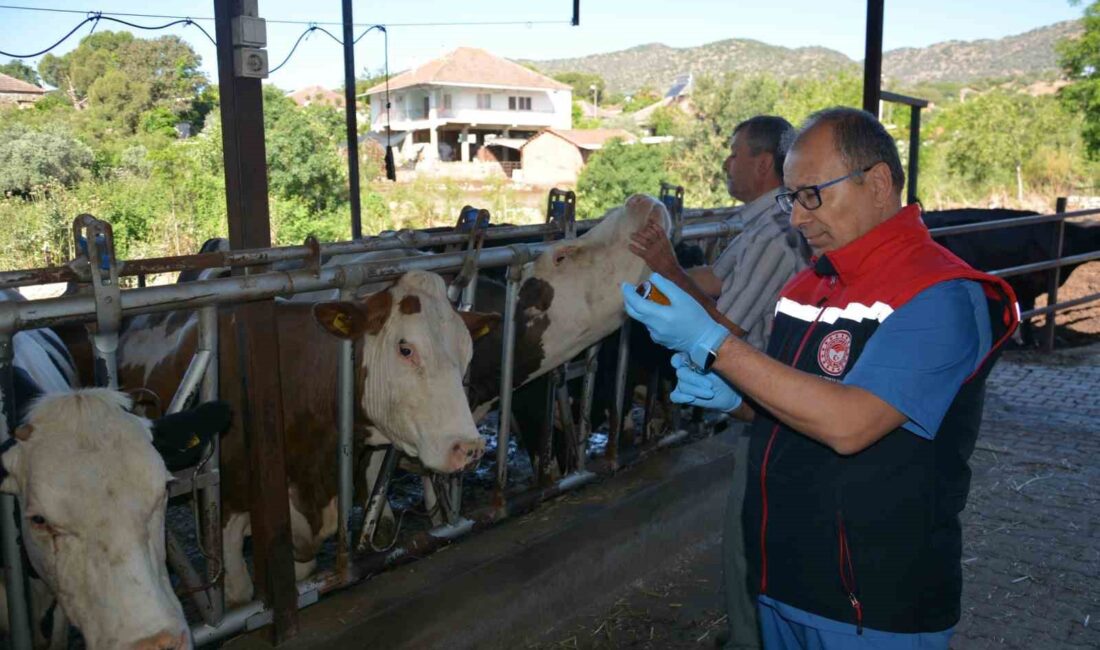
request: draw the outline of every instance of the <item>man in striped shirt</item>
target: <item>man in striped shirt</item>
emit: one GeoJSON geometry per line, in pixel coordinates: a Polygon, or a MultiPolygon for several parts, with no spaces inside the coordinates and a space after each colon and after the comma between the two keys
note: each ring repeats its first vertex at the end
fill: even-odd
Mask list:
{"type": "MultiPolygon", "coordinates": [[[[774,198],[782,188],[782,171],[789,141],[793,139],[794,127],[780,116],[756,116],[736,125],[730,144],[730,153],[723,163],[729,195],[746,205],[738,212],[744,228],[721,254],[714,265],[683,270],[677,263],[666,235],[658,226],[646,227],[633,237],[632,250],[646,261],[650,268],[675,283],[711,310],[716,319],[757,349],[764,350],[772,325],[776,302],[782,286],[808,263],[809,251],[800,234],[789,226],[789,216],[780,210],[774,198]]],[[[740,649],[760,647],[755,603],[747,588],[741,513],[745,485],[748,438],[740,435],[735,451],[735,470],[723,530],[723,557],[727,611],[730,633],[723,647],[740,649]]]]}

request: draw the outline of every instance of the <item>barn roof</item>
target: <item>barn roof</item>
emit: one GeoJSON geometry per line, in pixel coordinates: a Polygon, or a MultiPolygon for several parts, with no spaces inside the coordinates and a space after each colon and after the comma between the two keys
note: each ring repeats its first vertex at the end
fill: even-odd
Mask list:
{"type": "Polygon", "coordinates": [[[17,78],[1,73],[0,74],[0,92],[9,93],[23,93],[43,95],[47,92],[45,89],[17,78]]]}
{"type": "Polygon", "coordinates": [[[634,135],[623,129],[547,129],[532,137],[528,142],[545,134],[551,134],[563,139],[581,149],[592,150],[599,149],[610,140],[617,138],[629,143],[636,140],[634,135]]]}
{"type": "MultiPolygon", "coordinates": [[[[470,47],[459,47],[443,56],[389,79],[389,87],[391,91],[418,85],[460,85],[560,90],[568,90],[572,87],[516,63],[494,55],[482,49],[470,47]]],[[[369,89],[365,94],[370,95],[385,91],[387,85],[383,82],[369,89]]]]}

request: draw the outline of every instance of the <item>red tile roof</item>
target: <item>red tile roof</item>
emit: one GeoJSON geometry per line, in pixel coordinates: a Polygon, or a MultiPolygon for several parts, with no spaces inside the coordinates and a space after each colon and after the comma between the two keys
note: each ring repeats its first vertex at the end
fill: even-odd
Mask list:
{"type": "Polygon", "coordinates": [[[551,133],[582,149],[598,149],[611,140],[617,138],[629,143],[636,140],[634,135],[624,129],[576,129],[572,130],[558,129],[548,129],[531,138],[529,142],[543,133],[551,133]]]}
{"type": "Polygon", "coordinates": [[[46,94],[46,90],[38,86],[10,76],[0,72],[0,92],[9,93],[13,93],[46,94]]]}
{"type": "MultiPolygon", "coordinates": [[[[553,90],[567,90],[572,87],[518,64],[496,56],[482,49],[469,47],[461,47],[449,53],[390,79],[389,86],[390,91],[417,85],[432,84],[460,84],[544,89],[553,90]]],[[[374,94],[386,90],[385,82],[368,89],[367,94],[374,94]]]]}

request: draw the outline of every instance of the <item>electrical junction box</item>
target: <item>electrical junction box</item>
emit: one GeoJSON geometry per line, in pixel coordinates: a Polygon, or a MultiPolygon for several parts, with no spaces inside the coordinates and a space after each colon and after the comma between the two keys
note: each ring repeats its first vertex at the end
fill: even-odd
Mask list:
{"type": "Polygon", "coordinates": [[[232,42],[235,47],[246,47],[261,48],[266,46],[266,21],[262,18],[242,15],[232,19],[232,42]]]}
{"type": "Polygon", "coordinates": [[[234,49],[234,73],[236,77],[264,79],[268,77],[268,59],[266,50],[246,47],[239,47],[234,49]]]}

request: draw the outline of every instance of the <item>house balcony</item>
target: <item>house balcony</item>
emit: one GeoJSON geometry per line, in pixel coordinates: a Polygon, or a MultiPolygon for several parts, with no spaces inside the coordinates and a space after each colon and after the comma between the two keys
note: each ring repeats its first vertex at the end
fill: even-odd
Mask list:
{"type": "MultiPolygon", "coordinates": [[[[399,108],[395,108],[390,111],[390,126],[391,130],[409,131],[439,127],[449,124],[510,128],[528,128],[532,129],[554,127],[561,127],[560,122],[563,117],[550,110],[534,110],[526,111],[510,110],[438,109],[436,121],[430,120],[425,112],[421,110],[406,111],[399,108]]],[[[381,113],[371,124],[371,129],[375,131],[385,130],[387,123],[385,113],[381,113]]]]}

